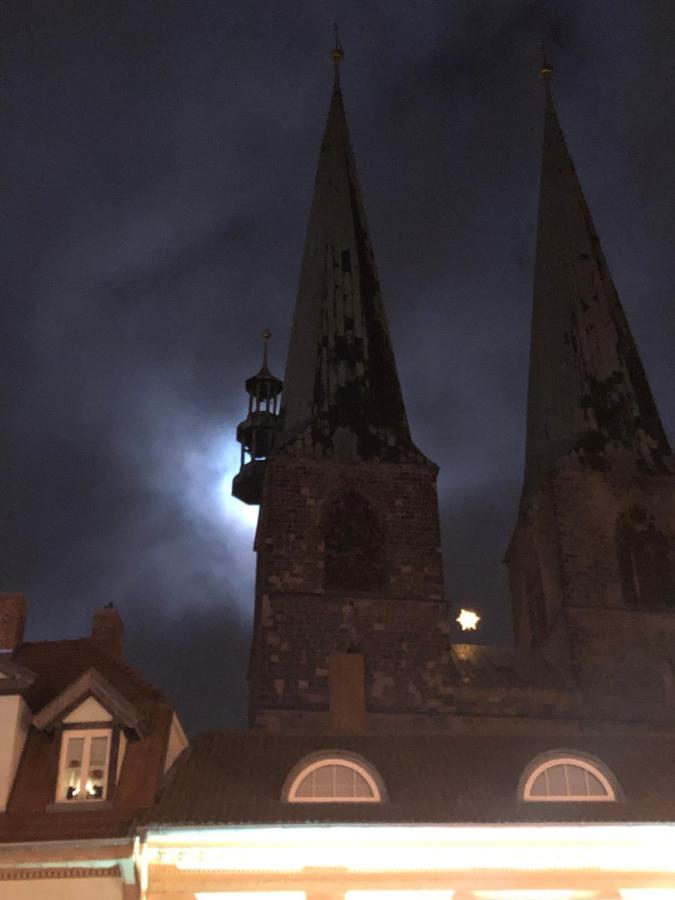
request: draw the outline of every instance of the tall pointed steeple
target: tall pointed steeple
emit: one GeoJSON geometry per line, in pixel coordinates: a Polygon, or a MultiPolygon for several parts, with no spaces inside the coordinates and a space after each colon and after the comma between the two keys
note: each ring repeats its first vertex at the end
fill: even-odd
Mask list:
{"type": "Polygon", "coordinates": [[[249,670],[250,721],[253,727],[307,733],[333,728],[341,701],[362,711],[349,727],[367,727],[365,716],[382,714],[391,722],[405,722],[409,712],[434,719],[451,691],[446,675],[450,627],[444,594],[436,468],[411,442],[346,123],[339,80],[342,51],[338,43],[331,54],[337,71],[319,160],[283,390],[283,422],[264,461],[256,542],[256,601],[249,670]]]}
{"type": "Polygon", "coordinates": [[[338,43],[331,54],[336,69],[328,117],[322,142],[301,271],[284,384],[284,430],[280,446],[292,445],[314,454],[359,459],[400,459],[407,455],[420,455],[412,445],[394,358],[344,110],[339,71],[343,51],[338,43]]]}
{"type": "Polygon", "coordinates": [[[661,473],[673,470],[672,454],[631,332],[610,274],[558,120],[551,91],[552,68],[545,62],[539,71],[545,88],[545,117],[530,362],[524,496],[528,494],[548,471],[565,466],[591,469],[661,473]]]}

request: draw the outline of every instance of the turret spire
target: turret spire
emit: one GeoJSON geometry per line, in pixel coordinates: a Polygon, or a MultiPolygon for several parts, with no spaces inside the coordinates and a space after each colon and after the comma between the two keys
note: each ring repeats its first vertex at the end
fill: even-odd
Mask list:
{"type": "Polygon", "coordinates": [[[279,408],[279,398],[284,384],[268,369],[268,344],[272,334],[267,328],[262,331],[263,344],[262,366],[258,372],[246,380],[245,387],[249,398],[247,418],[238,425],[236,435],[241,447],[241,461],[240,470],[233,480],[232,492],[235,497],[250,505],[256,505],[261,502],[265,460],[272,448],[274,438],[280,425],[279,408]]]}
{"type": "Polygon", "coordinates": [[[530,363],[525,483],[524,494],[528,493],[548,471],[564,466],[656,472],[672,470],[672,454],[641,361],[608,269],[607,264],[559,124],[551,90],[552,68],[545,57],[539,71],[545,90],[545,118],[530,363]]]}
{"type": "Polygon", "coordinates": [[[304,251],[284,385],[284,431],[278,446],[292,445],[312,454],[357,458],[399,459],[405,452],[419,454],[412,445],[393,354],[344,110],[338,70],[345,55],[337,37],[330,55],[336,69],[327,122],[322,142],[304,251]]]}

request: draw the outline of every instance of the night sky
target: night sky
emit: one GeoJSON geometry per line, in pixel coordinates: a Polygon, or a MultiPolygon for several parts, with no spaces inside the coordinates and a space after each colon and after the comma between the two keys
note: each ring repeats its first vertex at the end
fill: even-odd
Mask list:
{"type": "Polygon", "coordinates": [[[346,54],[341,80],[412,433],[419,447],[441,467],[439,483],[448,600],[475,606],[483,614],[485,639],[510,639],[509,601],[502,558],[515,518],[522,470],[529,325],[543,105],[536,73],[542,39],[554,64],[558,112],[667,429],[675,427],[673,286],[675,282],[675,4],[654,0],[588,0],[549,2],[466,0],[353,2],[225,0],[98,2],[8,0],[0,24],[0,99],[3,193],[0,478],[1,590],[22,590],[29,600],[29,640],[87,635],[94,609],[112,600],[125,620],[128,659],[171,697],[189,730],[244,725],[246,660],[253,603],[253,516],[228,495],[239,458],[233,432],[247,405],[242,383],[259,365],[262,328],[273,330],[271,368],[282,374],[312,185],[330,93],[332,24],[337,18],[346,54]]]}

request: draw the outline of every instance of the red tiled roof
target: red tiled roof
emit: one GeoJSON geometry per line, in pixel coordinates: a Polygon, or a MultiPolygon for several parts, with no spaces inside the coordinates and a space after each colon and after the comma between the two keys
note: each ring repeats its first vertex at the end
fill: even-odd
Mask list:
{"type": "Polygon", "coordinates": [[[545,735],[383,735],[335,736],[276,735],[267,733],[210,733],[199,736],[173,767],[155,807],[144,817],[149,824],[245,824],[318,822],[443,823],[607,821],[662,821],[675,819],[675,736],[615,734],[545,735]],[[378,771],[386,787],[389,801],[381,804],[288,804],[280,801],[282,788],[290,770],[307,754],[340,749],[361,755],[378,771]],[[541,753],[562,748],[596,756],[613,772],[625,794],[625,803],[522,803],[516,797],[520,777],[528,764],[541,753]]]}
{"type": "Polygon", "coordinates": [[[26,701],[33,712],[38,711],[89,669],[94,668],[107,680],[130,702],[137,707],[151,709],[156,702],[166,701],[161,692],[149,684],[128,664],[111,656],[95,640],[85,638],[72,640],[28,642],[21,645],[12,656],[13,661],[30,670],[39,676],[26,695],[26,701]]]}

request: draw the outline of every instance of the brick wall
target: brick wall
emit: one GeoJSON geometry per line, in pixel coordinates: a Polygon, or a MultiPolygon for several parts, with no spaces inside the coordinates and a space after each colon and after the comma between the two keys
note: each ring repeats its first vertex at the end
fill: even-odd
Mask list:
{"type": "Polygon", "coordinates": [[[517,524],[507,559],[510,575],[516,639],[521,646],[536,644],[545,646],[551,659],[572,675],[577,682],[607,695],[609,707],[641,703],[663,704],[665,668],[674,661],[675,608],[661,607],[630,607],[625,595],[617,548],[617,530],[621,522],[638,510],[665,538],[675,565],[675,479],[668,477],[640,477],[588,471],[570,470],[557,473],[541,485],[517,524]],[[533,609],[542,610],[546,624],[541,634],[535,633],[533,609]]]}
{"type": "Polygon", "coordinates": [[[449,652],[449,616],[444,597],[436,484],[436,467],[430,464],[340,463],[279,456],[268,460],[256,546],[258,557],[256,611],[250,673],[252,721],[256,721],[258,709],[323,710],[328,704],[328,655],[335,650],[357,646],[365,653],[366,701],[369,709],[426,709],[438,704],[443,682],[444,657],[449,652]],[[326,590],[324,579],[326,529],[334,502],[347,491],[365,498],[381,525],[385,578],[375,591],[364,573],[364,590],[326,590]]]}

